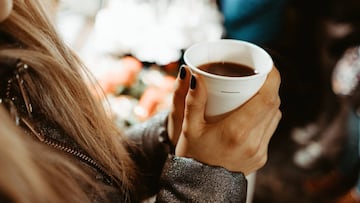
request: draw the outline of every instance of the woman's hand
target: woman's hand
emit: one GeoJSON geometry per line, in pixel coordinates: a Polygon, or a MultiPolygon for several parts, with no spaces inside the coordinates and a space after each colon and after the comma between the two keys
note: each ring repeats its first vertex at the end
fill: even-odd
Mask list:
{"type": "Polygon", "coordinates": [[[196,76],[191,76],[190,72],[186,68],[182,68],[177,84],[174,97],[174,105],[172,111],[169,116],[168,126],[170,138],[176,146],[176,155],[192,158],[206,164],[216,166],[221,166],[231,171],[243,172],[246,175],[255,171],[263,166],[267,160],[267,153],[269,141],[277,127],[281,117],[281,113],[279,109],[280,103],[280,99],[278,93],[280,82],[280,75],[276,68],[272,70],[263,86],[255,96],[239,108],[218,122],[212,123],[205,122],[204,116],[205,106],[207,97],[204,85],[200,77],[196,76]]]}

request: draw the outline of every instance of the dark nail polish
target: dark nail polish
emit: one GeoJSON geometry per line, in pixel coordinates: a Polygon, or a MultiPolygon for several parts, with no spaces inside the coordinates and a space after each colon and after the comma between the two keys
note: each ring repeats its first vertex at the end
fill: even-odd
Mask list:
{"type": "Polygon", "coordinates": [[[180,69],[180,79],[184,79],[186,76],[186,71],[184,66],[181,66],[180,69]]]}
{"type": "Polygon", "coordinates": [[[190,83],[190,87],[191,89],[195,89],[196,87],[196,80],[195,76],[192,75],[190,83]]]}

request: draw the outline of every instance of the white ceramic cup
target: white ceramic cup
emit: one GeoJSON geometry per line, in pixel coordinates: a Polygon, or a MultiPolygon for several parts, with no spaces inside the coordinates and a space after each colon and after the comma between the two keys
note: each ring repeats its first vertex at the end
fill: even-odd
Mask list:
{"type": "Polygon", "coordinates": [[[252,43],[240,40],[222,39],[218,39],[220,40],[200,42],[189,47],[184,54],[184,60],[186,65],[189,66],[192,72],[201,76],[205,83],[208,95],[205,115],[208,120],[216,120],[223,115],[237,108],[254,96],[261,87],[266,79],[273,66],[273,62],[271,56],[262,48],[252,43]],[[206,72],[197,68],[201,65],[213,62],[231,62],[246,65],[256,70],[257,74],[249,76],[234,77],[217,75],[206,72]]]}

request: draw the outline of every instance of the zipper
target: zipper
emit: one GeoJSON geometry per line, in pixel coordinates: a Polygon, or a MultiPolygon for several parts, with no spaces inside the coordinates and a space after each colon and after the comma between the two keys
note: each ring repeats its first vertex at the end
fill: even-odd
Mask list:
{"type": "Polygon", "coordinates": [[[28,120],[24,118],[20,118],[20,119],[26,126],[35,136],[39,141],[48,145],[54,148],[72,155],[81,161],[91,166],[92,167],[104,177],[103,179],[105,183],[113,187],[114,183],[114,182],[111,176],[107,174],[101,166],[93,159],[87,155],[73,148],[69,147],[64,144],[57,141],[51,138],[47,137],[42,133],[35,130],[32,124],[28,120]]]}
{"type": "Polygon", "coordinates": [[[104,178],[104,182],[108,184],[109,185],[113,185],[113,183],[112,179],[102,168],[96,161],[83,153],[79,152],[79,151],[72,148],[68,147],[61,143],[60,143],[57,141],[50,138],[44,138],[46,139],[42,142],[54,148],[68,153],[72,155],[82,161],[86,163],[97,170],[98,172],[102,174],[104,178]]]}
{"type": "Polygon", "coordinates": [[[89,156],[73,148],[69,147],[62,143],[54,139],[47,137],[43,134],[41,130],[39,131],[35,128],[31,121],[21,116],[20,115],[13,101],[18,99],[15,97],[11,97],[12,87],[14,80],[18,83],[20,93],[24,102],[29,119],[31,119],[33,110],[32,106],[24,85],[24,81],[21,76],[28,73],[29,66],[23,63],[19,60],[16,65],[16,68],[14,72],[14,76],[7,81],[6,92],[4,101],[0,96],[0,104],[7,103],[9,107],[10,113],[15,118],[16,125],[20,126],[20,121],[30,130],[32,134],[36,136],[40,142],[44,143],[54,148],[62,151],[67,153],[71,155],[95,169],[98,173],[102,174],[104,183],[105,183],[113,187],[116,183],[112,176],[108,175],[102,167],[93,159],[89,156]]]}

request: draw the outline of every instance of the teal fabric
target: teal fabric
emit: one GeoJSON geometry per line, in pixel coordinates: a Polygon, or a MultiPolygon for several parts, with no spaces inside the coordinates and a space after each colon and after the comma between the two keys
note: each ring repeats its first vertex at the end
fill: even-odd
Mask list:
{"type": "MultiPolygon", "coordinates": [[[[351,111],[349,118],[348,128],[349,130],[349,136],[343,150],[343,154],[341,154],[341,158],[339,164],[339,169],[342,174],[348,174],[355,170],[359,170],[360,162],[360,115],[358,115],[355,111],[351,111]]],[[[359,177],[356,186],[356,188],[360,195],[360,180],[359,177]]]]}
{"type": "MultiPolygon", "coordinates": [[[[357,134],[357,142],[358,146],[357,144],[358,152],[358,162],[360,162],[359,160],[360,158],[360,115],[357,115],[357,122],[354,128],[354,130],[358,131],[356,132],[357,134]]],[[[358,180],[356,186],[356,188],[359,195],[360,193],[360,178],[359,180],[360,175],[359,173],[358,180]]],[[[360,171],[359,172],[360,174],[360,171]]]]}
{"type": "Polygon", "coordinates": [[[224,25],[226,33],[224,38],[238,39],[252,42],[256,44],[263,44],[268,43],[275,39],[281,30],[284,8],[286,0],[220,0],[219,5],[220,9],[223,14],[224,18],[224,25]]]}
{"type": "Polygon", "coordinates": [[[360,130],[359,132],[360,124],[360,119],[359,115],[357,115],[355,111],[351,111],[350,115],[349,116],[348,128],[349,132],[348,133],[348,137],[343,149],[343,150],[339,164],[339,168],[340,170],[343,174],[347,174],[360,164],[360,159],[359,149],[360,145],[360,130]]]}

